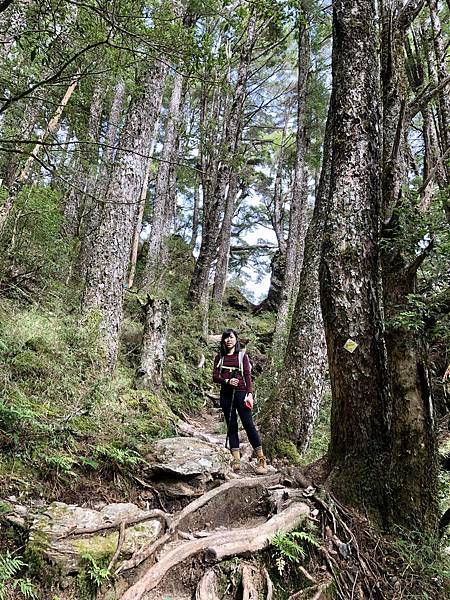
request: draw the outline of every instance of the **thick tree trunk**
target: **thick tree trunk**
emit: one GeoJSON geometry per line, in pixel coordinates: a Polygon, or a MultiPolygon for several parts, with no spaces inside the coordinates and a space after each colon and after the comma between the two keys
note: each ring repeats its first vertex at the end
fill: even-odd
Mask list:
{"type": "Polygon", "coordinates": [[[407,296],[414,293],[416,289],[416,272],[427,252],[408,265],[398,250],[392,248],[383,254],[384,291],[387,323],[386,340],[392,384],[393,399],[391,464],[389,472],[392,497],[395,503],[394,522],[410,529],[434,532],[437,526],[438,504],[437,454],[434,408],[424,345],[415,332],[396,320],[400,312],[408,310],[407,296]]]}
{"type": "Polygon", "coordinates": [[[100,222],[101,204],[105,197],[109,179],[113,166],[116,153],[116,148],[124,101],[125,91],[125,85],[122,79],[119,79],[114,89],[113,98],[109,117],[104,149],[101,156],[100,170],[96,187],[96,198],[91,198],[89,202],[84,206],[80,216],[79,230],[81,228],[81,243],[78,261],[80,279],[84,280],[86,276],[87,266],[91,261],[91,254],[93,250],[94,242],[100,222]]]}
{"type": "Polygon", "coordinates": [[[333,97],[331,107],[333,118],[333,146],[330,182],[329,209],[325,228],[320,274],[321,303],[326,335],[332,393],[331,437],[328,457],[335,468],[332,485],[340,497],[365,509],[380,518],[386,518],[388,511],[386,504],[384,458],[389,448],[391,409],[381,306],[378,245],[378,226],[380,195],[379,176],[379,103],[377,41],[374,4],[366,0],[339,0],[334,3],[333,72],[333,97]]]}
{"type": "Polygon", "coordinates": [[[147,295],[147,300],[144,307],[145,315],[145,320],[140,361],[140,365],[137,372],[136,383],[137,387],[147,389],[153,389],[157,388],[161,385],[162,369],[164,362],[170,312],[170,302],[165,299],[155,299],[147,295]]]}
{"type": "Polygon", "coordinates": [[[180,115],[183,81],[183,75],[177,72],[175,75],[169,108],[163,149],[159,163],[153,207],[151,226],[151,234],[149,238],[147,256],[143,279],[144,286],[150,291],[160,283],[160,279],[165,270],[165,252],[164,248],[170,229],[171,222],[168,218],[170,199],[170,177],[172,164],[176,159],[178,148],[178,138],[177,134],[180,115]]]}
{"type": "MultiPolygon", "coordinates": [[[[383,15],[382,55],[385,59],[382,73],[384,122],[383,127],[383,208],[385,220],[382,260],[384,303],[386,322],[386,342],[392,389],[392,440],[390,461],[387,480],[395,507],[391,517],[394,522],[410,528],[433,530],[437,524],[435,442],[433,408],[423,345],[418,336],[397,320],[398,314],[408,308],[407,296],[415,291],[417,269],[428,252],[411,260],[410,265],[404,254],[404,248],[399,245],[401,226],[395,210],[399,203],[407,176],[407,166],[404,159],[406,152],[406,131],[409,123],[405,122],[406,82],[403,41],[412,17],[404,21],[404,13],[385,11],[383,15]],[[395,129],[391,123],[397,123],[395,129]]],[[[426,148],[429,152],[429,132],[428,111],[424,108],[424,120],[426,148]]],[[[425,172],[430,166],[425,162],[425,172]]]]}
{"type": "Polygon", "coordinates": [[[213,291],[213,298],[219,305],[222,303],[225,291],[227,278],[231,238],[232,220],[234,215],[238,193],[239,177],[234,171],[231,175],[226,198],[225,211],[219,238],[219,247],[216,264],[213,291]]]}
{"type": "Polygon", "coordinates": [[[98,313],[100,317],[100,331],[102,340],[105,345],[108,369],[113,371],[117,358],[119,338],[123,315],[123,294],[128,268],[132,236],[138,202],[143,183],[158,114],[166,71],[164,63],[156,62],[147,72],[141,83],[139,95],[132,99],[127,114],[109,183],[101,218],[88,268],[82,306],[85,314],[98,313]],[[139,149],[139,155],[133,152],[134,147],[139,149]]]}
{"type": "Polygon", "coordinates": [[[319,268],[323,235],[328,206],[332,143],[332,115],[329,109],[325,136],[321,175],[312,219],[306,235],[304,260],[300,278],[299,292],[294,310],[284,363],[281,370],[275,396],[264,411],[265,444],[270,454],[283,454],[286,449],[286,443],[294,445],[302,455],[309,445],[322,400],[327,359],[324,330],[320,306],[319,283],[319,268]]]}
{"type": "Polygon", "coordinates": [[[278,353],[286,346],[284,340],[287,336],[286,329],[290,310],[295,300],[296,293],[298,289],[298,279],[301,269],[303,257],[304,241],[306,226],[306,205],[307,197],[305,159],[305,127],[307,84],[310,65],[310,45],[308,25],[304,14],[299,22],[298,40],[298,71],[297,94],[297,119],[296,152],[291,200],[289,227],[289,236],[287,241],[285,275],[277,315],[273,345],[274,351],[278,353]]]}

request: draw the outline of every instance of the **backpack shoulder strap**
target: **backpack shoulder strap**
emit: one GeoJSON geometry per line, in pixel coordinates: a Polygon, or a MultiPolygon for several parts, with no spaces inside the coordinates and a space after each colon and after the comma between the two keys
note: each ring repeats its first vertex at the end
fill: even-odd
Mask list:
{"type": "Polygon", "coordinates": [[[239,353],[239,370],[241,374],[242,376],[243,374],[243,360],[245,352],[245,350],[241,350],[239,353]]]}

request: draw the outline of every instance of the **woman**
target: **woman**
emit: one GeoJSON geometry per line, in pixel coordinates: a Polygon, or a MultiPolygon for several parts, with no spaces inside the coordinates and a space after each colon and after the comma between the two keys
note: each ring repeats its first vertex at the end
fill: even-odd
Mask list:
{"type": "Polygon", "coordinates": [[[221,384],[220,399],[220,405],[223,411],[227,425],[231,451],[233,458],[232,467],[235,472],[240,471],[240,457],[237,414],[238,413],[258,460],[258,464],[255,470],[258,474],[267,474],[267,464],[263,453],[259,434],[254,424],[252,416],[253,399],[250,363],[247,355],[240,351],[240,345],[236,331],[232,329],[226,329],[222,335],[220,346],[220,352],[214,359],[213,382],[221,384]]]}

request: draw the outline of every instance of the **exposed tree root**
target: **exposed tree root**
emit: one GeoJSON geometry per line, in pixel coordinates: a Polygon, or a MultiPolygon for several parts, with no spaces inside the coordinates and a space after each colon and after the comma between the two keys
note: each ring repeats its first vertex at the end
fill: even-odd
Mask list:
{"type": "Polygon", "coordinates": [[[170,569],[198,553],[204,552],[208,560],[217,561],[227,557],[247,553],[257,552],[265,547],[272,536],[278,531],[285,532],[290,531],[309,514],[309,506],[303,503],[292,503],[281,513],[274,516],[261,526],[252,528],[245,528],[216,533],[201,539],[183,542],[162,555],[159,561],[148,569],[142,578],[128,589],[122,597],[122,600],[140,600],[145,593],[155,588],[170,569]]]}
{"type": "Polygon", "coordinates": [[[220,600],[217,589],[218,587],[218,578],[216,573],[212,568],[203,575],[198,584],[196,589],[195,600],[220,600]]]}

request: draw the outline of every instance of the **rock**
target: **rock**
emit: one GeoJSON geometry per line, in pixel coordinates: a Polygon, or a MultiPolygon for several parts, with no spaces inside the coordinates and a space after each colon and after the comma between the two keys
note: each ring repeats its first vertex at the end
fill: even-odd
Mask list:
{"type": "Polygon", "coordinates": [[[230,454],[224,447],[194,438],[189,437],[183,438],[175,437],[159,440],[153,445],[154,455],[147,458],[154,472],[165,473],[182,477],[188,477],[207,474],[211,476],[222,477],[229,471],[230,459],[230,454]]]}
{"type": "MultiPolygon", "coordinates": [[[[109,558],[114,554],[118,542],[118,527],[122,521],[131,521],[145,518],[146,512],[139,509],[136,505],[129,503],[111,504],[106,506],[99,511],[58,502],[54,502],[36,516],[31,527],[27,550],[56,564],[63,575],[77,572],[83,568],[83,556],[88,555],[97,561],[101,559],[109,558]],[[117,528],[106,528],[109,524],[117,528]],[[97,530],[94,534],[87,532],[97,530]]],[[[159,537],[162,527],[160,520],[151,519],[127,526],[119,561],[130,557],[140,546],[150,544],[159,537]]]]}

